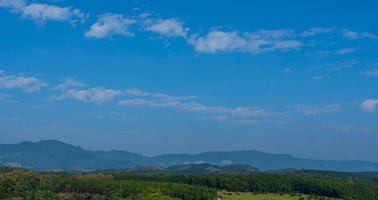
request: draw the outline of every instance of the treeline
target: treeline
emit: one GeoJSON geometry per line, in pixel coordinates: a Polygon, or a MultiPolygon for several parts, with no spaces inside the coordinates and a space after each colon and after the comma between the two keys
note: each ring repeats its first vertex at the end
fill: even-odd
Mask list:
{"type": "Polygon", "coordinates": [[[81,200],[169,200],[213,200],[216,196],[218,190],[222,190],[233,192],[274,193],[280,194],[284,193],[291,194],[298,193],[319,196],[330,197],[347,200],[378,200],[378,184],[362,183],[345,180],[335,180],[309,176],[256,173],[246,174],[220,174],[174,175],[161,174],[147,175],[137,174],[128,172],[83,174],[79,173],[75,174],[67,173],[38,173],[26,170],[0,169],[0,199],[43,200],[58,200],[62,199],[81,200]]]}
{"type": "Polygon", "coordinates": [[[141,180],[145,181],[181,183],[195,185],[206,186],[206,187],[235,192],[273,193],[301,193],[310,195],[323,196],[343,199],[348,200],[378,200],[378,185],[366,183],[359,183],[343,180],[336,180],[313,177],[309,177],[296,175],[284,175],[257,173],[253,174],[215,174],[193,175],[152,175],[148,176],[126,173],[117,173],[112,176],[117,180],[141,180]]]}
{"type": "Polygon", "coordinates": [[[17,198],[25,200],[55,200],[64,199],[79,200],[90,199],[99,200],[103,199],[116,200],[171,200],[175,199],[192,200],[213,200],[216,195],[216,190],[210,189],[206,187],[175,183],[166,183],[146,181],[136,180],[114,180],[113,175],[99,174],[77,175],[62,173],[37,173],[25,170],[3,170],[0,173],[0,199],[12,199],[17,198]]]}
{"type": "Polygon", "coordinates": [[[297,170],[293,169],[294,170],[290,170],[281,172],[273,172],[278,174],[278,173],[291,175],[295,175],[310,176],[323,178],[332,179],[343,180],[347,180],[357,182],[365,182],[374,183],[378,184],[378,172],[341,172],[333,171],[313,170],[304,170],[306,169],[301,170],[297,170]]]}

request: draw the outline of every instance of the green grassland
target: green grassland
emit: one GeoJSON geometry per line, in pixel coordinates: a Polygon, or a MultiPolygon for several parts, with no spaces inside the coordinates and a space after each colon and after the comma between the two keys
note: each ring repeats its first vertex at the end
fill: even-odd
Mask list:
{"type": "Polygon", "coordinates": [[[270,194],[272,193],[266,194],[262,194],[244,193],[224,192],[218,192],[218,199],[223,200],[311,200],[337,200],[333,198],[317,197],[300,194],[293,195],[285,194],[270,194]]]}

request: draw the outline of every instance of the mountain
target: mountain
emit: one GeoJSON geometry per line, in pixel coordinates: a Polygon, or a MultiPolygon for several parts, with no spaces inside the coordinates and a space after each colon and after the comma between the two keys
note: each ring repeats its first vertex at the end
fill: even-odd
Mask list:
{"type": "Polygon", "coordinates": [[[273,154],[256,151],[231,151],[229,152],[207,152],[193,155],[187,154],[171,154],[163,155],[152,158],[152,160],[162,166],[168,166],[191,162],[192,163],[200,162],[209,163],[217,165],[234,164],[245,164],[254,166],[261,170],[275,170],[291,168],[302,169],[333,170],[331,171],[378,171],[378,163],[359,161],[343,161],[321,160],[304,159],[285,154],[273,154]]]}
{"type": "MultiPolygon", "coordinates": [[[[238,166],[239,170],[247,170],[248,167],[244,166],[247,169],[243,169],[243,165],[250,165],[264,171],[269,170],[276,170],[292,168],[299,169],[303,169],[326,170],[356,172],[361,171],[378,171],[378,163],[359,161],[342,161],[320,160],[304,159],[285,154],[273,154],[255,151],[208,152],[197,154],[168,154],[152,157],[124,151],[90,151],[58,141],[51,140],[36,142],[24,142],[16,144],[0,144],[0,165],[5,166],[10,166],[27,168],[37,170],[65,170],[63,171],[74,170],[85,171],[103,169],[116,169],[150,167],[158,166],[168,168],[172,166],[178,165],[198,163],[207,163],[211,165],[226,166],[230,168],[238,166]]],[[[227,167],[222,169],[227,171],[227,167]]]]}
{"type": "Polygon", "coordinates": [[[129,168],[134,167],[137,165],[128,159],[132,159],[136,161],[140,159],[144,159],[144,156],[132,153],[120,151],[89,151],[76,146],[70,145],[62,142],[51,140],[46,140],[35,143],[31,142],[24,142],[17,144],[0,144],[0,165],[7,166],[28,168],[38,170],[90,170],[114,168],[129,168]]]}
{"type": "Polygon", "coordinates": [[[187,164],[172,166],[167,168],[166,171],[173,173],[195,174],[198,173],[198,174],[211,173],[247,173],[258,172],[258,169],[254,167],[247,165],[238,164],[234,164],[223,166],[214,165],[206,163],[202,163],[198,164],[187,164]]]}

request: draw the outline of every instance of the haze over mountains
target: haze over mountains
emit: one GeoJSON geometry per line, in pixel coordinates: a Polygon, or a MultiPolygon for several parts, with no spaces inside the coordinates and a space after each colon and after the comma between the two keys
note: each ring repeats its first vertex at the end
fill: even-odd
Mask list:
{"type": "Polygon", "coordinates": [[[23,142],[16,144],[0,144],[0,166],[10,166],[27,168],[37,170],[61,170],[65,171],[76,170],[86,171],[90,170],[107,169],[122,169],[126,168],[133,169],[143,167],[157,166],[179,170],[186,169],[183,165],[191,163],[208,163],[212,170],[228,170],[223,167],[218,168],[210,165],[226,166],[231,164],[238,166],[248,165],[253,166],[263,171],[272,170],[277,170],[290,168],[343,171],[357,172],[358,171],[378,171],[378,163],[359,161],[342,161],[320,160],[304,159],[285,154],[273,154],[255,151],[208,152],[197,154],[166,154],[158,156],[149,157],[139,154],[122,151],[89,151],[76,146],[53,140],[48,140],[37,142],[23,142]],[[181,165],[181,167],[171,167],[181,165]]]}

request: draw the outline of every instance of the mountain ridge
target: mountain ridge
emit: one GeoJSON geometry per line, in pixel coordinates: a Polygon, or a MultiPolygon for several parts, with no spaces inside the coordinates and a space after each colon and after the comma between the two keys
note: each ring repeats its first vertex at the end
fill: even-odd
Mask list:
{"type": "Polygon", "coordinates": [[[298,158],[288,154],[275,154],[267,153],[255,150],[241,151],[212,151],[195,154],[166,154],[155,156],[145,156],[141,154],[124,151],[115,150],[107,151],[92,151],[88,150],[56,140],[44,140],[37,142],[30,142],[26,141],[15,144],[0,144],[0,166],[9,166],[22,167],[41,171],[58,170],[66,171],[70,170],[87,171],[103,169],[111,169],[134,168],[142,166],[155,166],[168,167],[178,165],[193,163],[205,163],[222,166],[233,164],[243,164],[255,167],[262,171],[286,169],[290,168],[303,169],[327,170],[357,172],[360,171],[378,171],[378,163],[354,160],[346,161],[322,160],[298,158]]]}

